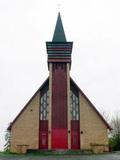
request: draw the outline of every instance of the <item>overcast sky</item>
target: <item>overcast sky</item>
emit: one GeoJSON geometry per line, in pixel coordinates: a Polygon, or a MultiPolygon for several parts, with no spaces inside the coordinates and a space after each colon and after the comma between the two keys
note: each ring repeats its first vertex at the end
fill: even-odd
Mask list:
{"type": "Polygon", "coordinates": [[[58,4],[61,4],[60,11],[66,35],[68,41],[73,41],[72,64],[71,75],[83,91],[89,98],[99,111],[103,110],[111,115],[115,112],[120,110],[120,57],[120,0],[0,0],[0,149],[3,149],[5,131],[9,123],[14,119],[30,98],[48,76],[47,58],[45,41],[51,41],[53,34],[56,22],[58,11],[58,4]]]}

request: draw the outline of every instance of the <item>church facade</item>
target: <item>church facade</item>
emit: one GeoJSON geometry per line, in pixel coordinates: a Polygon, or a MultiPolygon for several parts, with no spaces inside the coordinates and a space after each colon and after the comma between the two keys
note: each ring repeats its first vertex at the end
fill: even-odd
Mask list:
{"type": "Polygon", "coordinates": [[[28,149],[31,150],[54,150],[58,149],[89,150],[108,151],[108,136],[107,132],[110,127],[101,115],[83,92],[77,85],[70,76],[71,62],[71,58],[73,42],[67,42],[64,30],[61,19],[60,13],[59,12],[53,37],[52,42],[46,42],[48,61],[49,76],[24,107],[22,110],[13,121],[8,128],[11,133],[11,152],[25,153],[28,149]]]}

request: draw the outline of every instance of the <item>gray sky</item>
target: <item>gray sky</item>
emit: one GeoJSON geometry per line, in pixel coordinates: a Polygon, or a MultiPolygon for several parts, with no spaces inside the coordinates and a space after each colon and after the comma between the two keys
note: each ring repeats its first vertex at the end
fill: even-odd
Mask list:
{"type": "Polygon", "coordinates": [[[61,4],[61,15],[66,35],[68,41],[73,41],[74,45],[72,55],[72,64],[71,75],[80,87],[96,107],[99,111],[103,110],[111,115],[115,112],[120,110],[120,84],[119,86],[120,78],[120,1],[118,0],[65,0],[0,0],[0,149],[3,149],[5,130],[11,121],[12,121],[34,93],[48,76],[46,46],[44,42],[52,40],[53,33],[57,17],[58,9],[58,4],[61,4]]]}

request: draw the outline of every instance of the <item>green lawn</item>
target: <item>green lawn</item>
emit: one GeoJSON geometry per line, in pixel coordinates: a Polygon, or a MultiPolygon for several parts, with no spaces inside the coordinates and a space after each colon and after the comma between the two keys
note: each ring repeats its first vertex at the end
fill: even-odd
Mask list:
{"type": "MultiPolygon", "coordinates": [[[[32,151],[26,154],[27,155],[36,156],[40,155],[38,156],[57,156],[62,155],[60,156],[65,155],[86,155],[93,154],[89,151],[85,151],[75,150],[62,150],[54,151],[51,150],[47,151],[32,151]]],[[[22,154],[9,153],[5,152],[0,152],[0,156],[15,156],[18,155],[16,156],[20,155],[24,155],[22,154]]]]}

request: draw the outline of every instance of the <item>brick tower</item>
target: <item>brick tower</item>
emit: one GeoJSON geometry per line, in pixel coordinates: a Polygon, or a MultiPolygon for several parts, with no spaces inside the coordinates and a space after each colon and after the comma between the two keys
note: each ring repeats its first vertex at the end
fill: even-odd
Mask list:
{"type": "Polygon", "coordinates": [[[47,48],[48,59],[49,77],[49,91],[50,95],[49,102],[49,117],[48,128],[49,134],[48,143],[48,147],[54,149],[58,149],[62,148],[63,149],[68,149],[69,137],[68,133],[70,129],[69,121],[70,119],[68,112],[69,104],[70,83],[69,72],[71,64],[71,62],[72,42],[67,42],[66,39],[63,26],[62,23],[60,13],[58,13],[58,17],[53,37],[52,42],[46,42],[47,48]]]}

